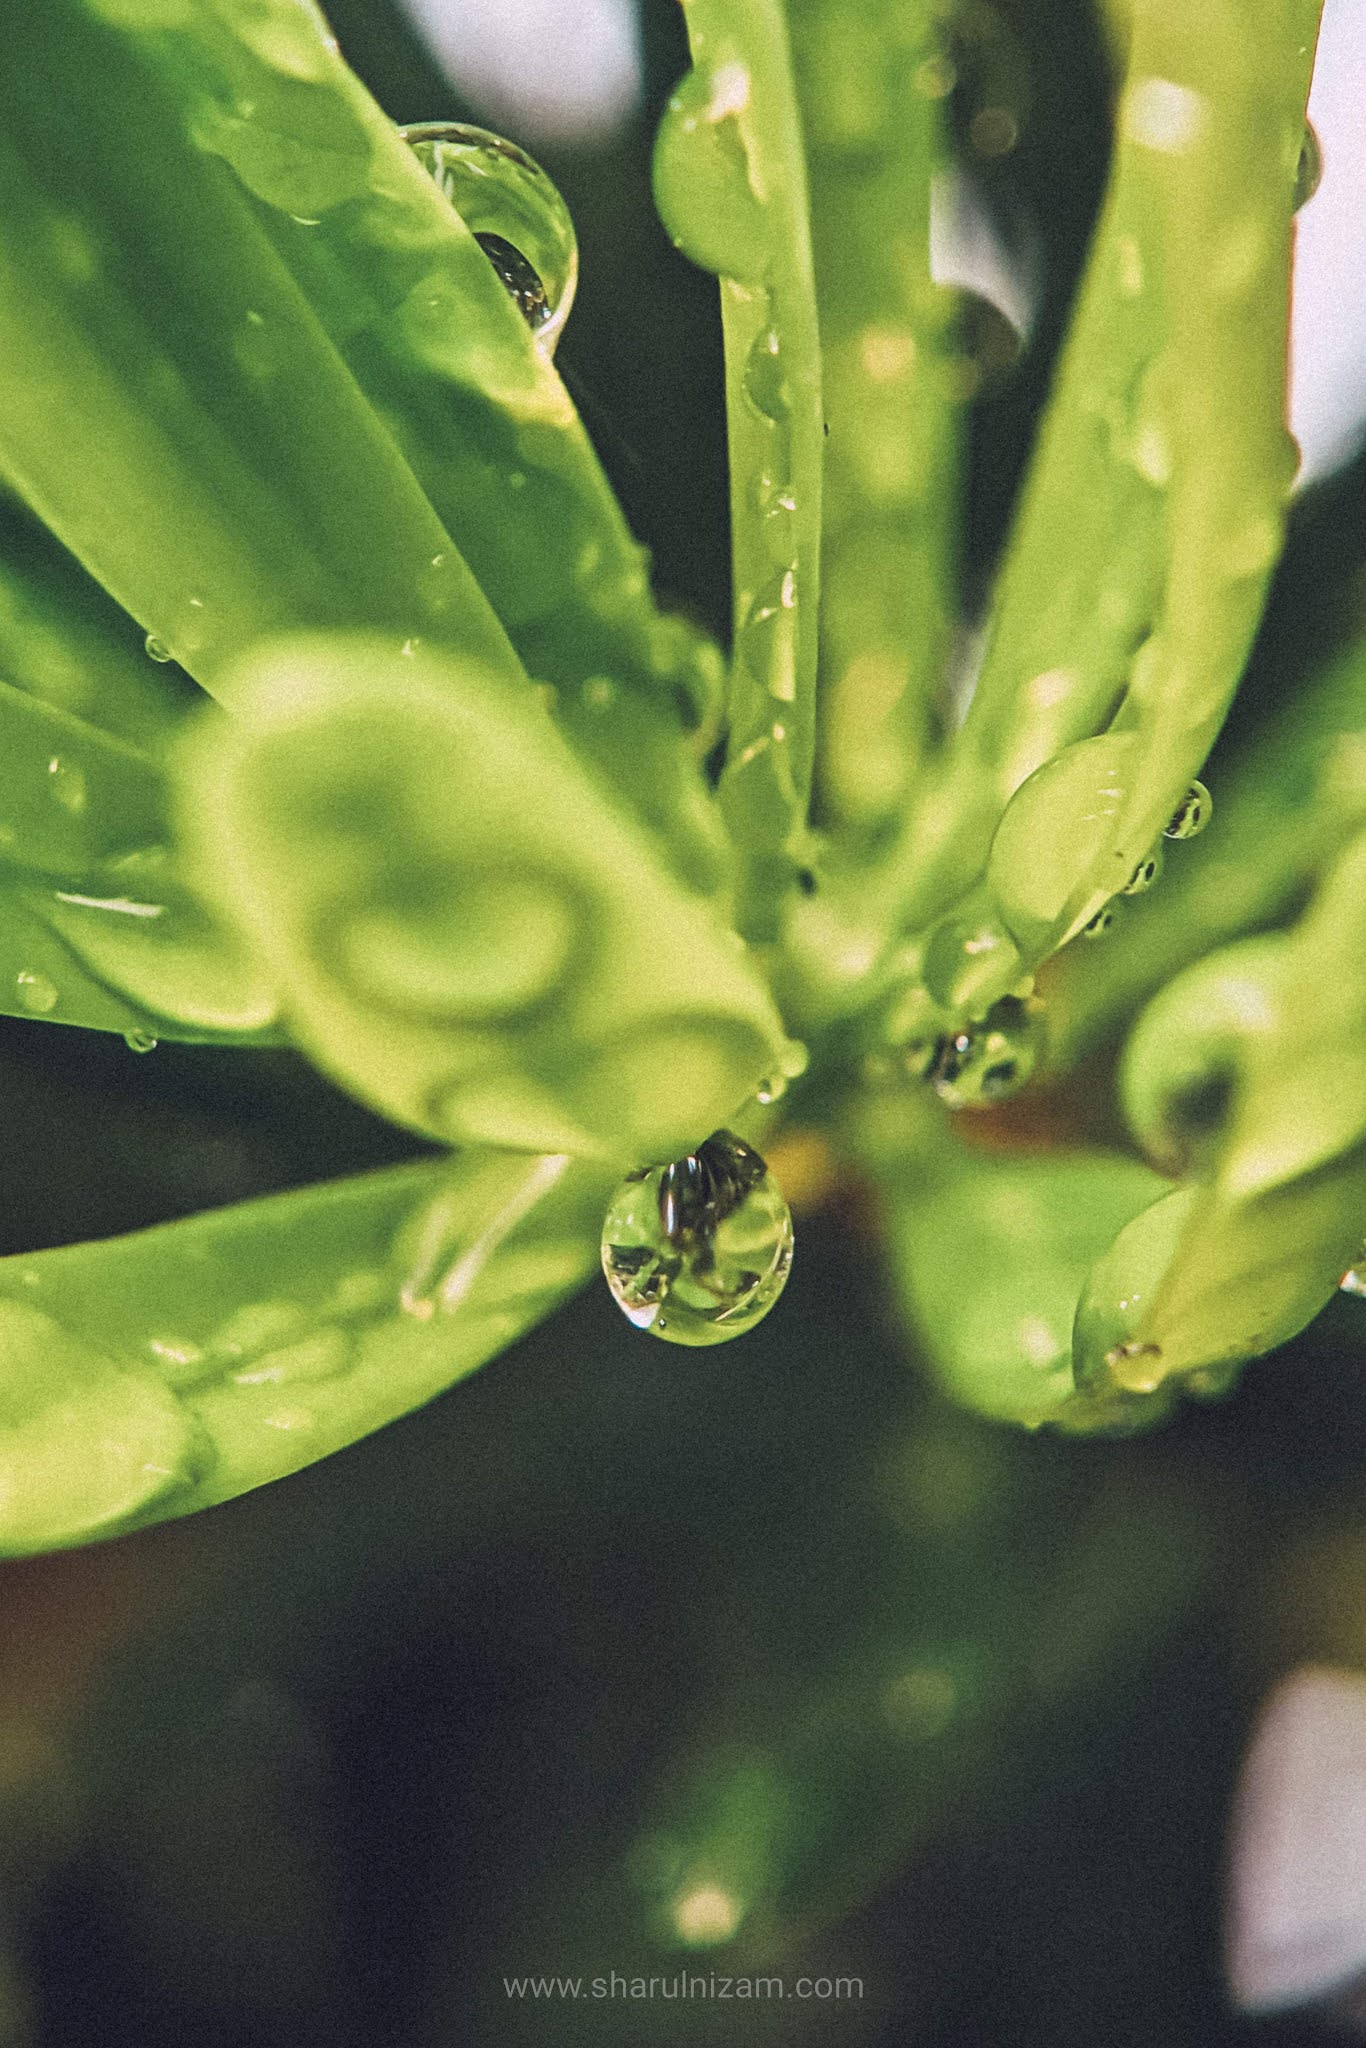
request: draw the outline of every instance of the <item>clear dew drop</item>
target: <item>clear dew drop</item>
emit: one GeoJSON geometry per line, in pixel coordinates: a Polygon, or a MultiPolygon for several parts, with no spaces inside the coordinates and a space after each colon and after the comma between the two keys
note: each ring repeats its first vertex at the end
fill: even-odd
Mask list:
{"type": "Polygon", "coordinates": [[[937,1040],[926,1074],[938,1097],[954,1110],[987,1107],[1019,1092],[1029,1081],[1037,1064],[1042,1040],[1042,1019],[1038,1007],[1012,995],[995,1002],[983,1018],[937,1040]]]}
{"type": "Polygon", "coordinates": [[[173,659],[172,652],[165,642],[149,631],[144,642],[146,655],[152,660],[160,664],[170,663],[173,659]]]}
{"type": "Polygon", "coordinates": [[[601,1249],[603,1270],[614,1299],[630,1322],[667,1342],[694,1347],[724,1342],[753,1328],[777,1301],[787,1281],[793,1253],[792,1221],[786,1201],[761,1156],[730,1131],[721,1130],[688,1156],[664,1167],[642,1169],[626,1177],[613,1197],[604,1222],[601,1249]]]}
{"type": "Polygon", "coordinates": [[[146,1054],[156,1050],[159,1041],[152,1033],[135,1029],[124,1034],[124,1041],[129,1050],[136,1054],[146,1054]]]}
{"type": "Polygon", "coordinates": [[[751,346],[744,370],[743,385],[748,400],[763,417],[775,421],[783,418],[788,411],[789,403],[779,337],[775,331],[762,331],[751,346]]]}
{"type": "Polygon", "coordinates": [[[760,284],[768,268],[771,250],[764,203],[756,187],[745,131],[750,91],[750,76],[742,64],[728,63],[689,71],[671,99],[659,131],[654,156],[654,190],[660,216],[673,241],[698,267],[746,284],[760,284]]]}
{"type": "Polygon", "coordinates": [[[1083,926],[1081,936],[1089,940],[1097,940],[1106,936],[1114,925],[1116,913],[1113,907],[1106,904],[1083,926]]]}
{"type": "Polygon", "coordinates": [[[48,1015],[56,1008],[59,998],[59,993],[55,985],[46,977],[35,972],[21,971],[16,977],[16,989],[19,1002],[24,1011],[35,1016],[48,1015]]]}
{"type": "Polygon", "coordinates": [[[1127,1391],[1138,1393],[1151,1393],[1160,1385],[1162,1377],[1162,1352],[1159,1346],[1152,1343],[1129,1340],[1114,1345],[1105,1355],[1105,1364],[1115,1382],[1127,1391]]]}
{"type": "Polygon", "coordinates": [[[1129,897],[1146,893],[1160,877],[1164,860],[1159,846],[1138,863],[1121,893],[1129,897]]]}
{"type": "Polygon", "coordinates": [[[1294,211],[1300,210],[1317,193],[1323,174],[1323,160],[1321,144],[1313,123],[1306,121],[1297,164],[1293,198],[1294,211]]]}
{"type": "Polygon", "coordinates": [[[578,276],[578,242],[569,211],[553,182],[534,160],[516,145],[482,128],[456,123],[423,123],[399,131],[470,230],[540,344],[552,353],[572,307],[578,276]]]}
{"type": "Polygon", "coordinates": [[[1164,829],[1164,837],[1175,840],[1186,840],[1195,836],[1205,828],[1212,813],[1212,799],[1209,791],[1203,783],[1197,780],[1192,782],[1176,811],[1164,829]]]}
{"type": "Polygon", "coordinates": [[[1344,1272],[1339,1284],[1341,1291],[1351,1295],[1366,1298],[1366,1241],[1363,1241],[1362,1251],[1358,1260],[1344,1272]]]}

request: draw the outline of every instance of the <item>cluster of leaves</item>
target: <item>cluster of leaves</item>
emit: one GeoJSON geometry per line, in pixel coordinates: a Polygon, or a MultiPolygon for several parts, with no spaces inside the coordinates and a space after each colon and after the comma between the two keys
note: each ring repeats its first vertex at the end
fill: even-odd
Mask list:
{"type": "Polygon", "coordinates": [[[646,568],[549,354],[449,198],[344,65],[312,0],[58,0],[2,35],[10,104],[0,142],[0,451],[1,1003],[14,1014],[151,1040],[295,1046],[365,1104],[453,1155],[0,1265],[0,1548],[30,1551],[186,1511],[300,1467],[424,1400],[510,1342],[593,1269],[604,1203],[623,1170],[687,1153],[723,1122],[765,1142],[780,1115],[812,1125],[882,1194],[897,1285],[944,1381],[986,1414],[1080,1428],[1131,1426],[1299,1330],[1337,1286],[1366,1218],[1366,1072],[1362,1060],[1366,687],[1357,661],[1318,685],[1221,789],[1219,825],[1082,965],[1069,946],[1147,864],[1225,718],[1279,552],[1294,461],[1283,421],[1289,264],[1316,0],[1136,0],[1116,34],[1125,64],[1108,198],[988,618],[967,714],[955,546],[961,417],[977,375],[961,307],[930,275],[931,197],[948,164],[943,102],[955,11],[935,0],[684,0],[694,65],[666,112],[655,159],[659,211],[680,248],[721,280],[730,434],[735,625],[730,658],[653,601],[646,568]],[[998,1082],[1026,1080],[1042,1028],[1052,1080],[1153,993],[1123,1065],[1125,1112],[1152,1165],[1108,1151],[991,1158],[953,1128],[989,1046],[998,1082]]]}

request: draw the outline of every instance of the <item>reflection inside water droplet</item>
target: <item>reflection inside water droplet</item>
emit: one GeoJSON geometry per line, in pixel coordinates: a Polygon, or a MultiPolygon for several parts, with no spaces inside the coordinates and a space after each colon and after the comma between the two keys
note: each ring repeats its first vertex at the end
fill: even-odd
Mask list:
{"type": "Polygon", "coordinates": [[[555,185],[534,160],[514,144],[486,130],[465,124],[423,123],[399,131],[466,224],[539,341],[552,352],[572,306],[579,271],[577,241],[571,217],[555,185]]]}
{"type": "Polygon", "coordinates": [[[129,1050],[136,1054],[146,1054],[156,1050],[158,1043],[157,1038],[149,1032],[135,1029],[124,1034],[124,1041],[129,1050]]]}
{"type": "Polygon", "coordinates": [[[719,1130],[692,1154],[667,1166],[634,1172],[616,1190],[604,1223],[601,1251],[604,1272],[615,1300],[632,1324],[674,1344],[697,1346],[721,1343],[754,1327],[774,1304],[785,1286],[794,1249],[791,1216],[781,1192],[760,1155],[731,1132],[719,1130]]]}
{"type": "Polygon", "coordinates": [[[938,1040],[928,1075],[938,1097],[953,1109],[984,1107],[1021,1091],[1033,1074],[1041,1048],[1042,1018],[1038,1006],[1009,995],[993,1005],[982,1019],[938,1040]]]}
{"type": "Polygon", "coordinates": [[[1121,894],[1136,895],[1144,893],[1152,887],[1159,878],[1162,870],[1162,851],[1158,847],[1138,864],[1121,894]]]}
{"type": "Polygon", "coordinates": [[[1192,782],[1184,798],[1164,830],[1164,836],[1174,840],[1185,840],[1196,836],[1208,824],[1212,809],[1212,798],[1206,786],[1198,780],[1192,782]]]}

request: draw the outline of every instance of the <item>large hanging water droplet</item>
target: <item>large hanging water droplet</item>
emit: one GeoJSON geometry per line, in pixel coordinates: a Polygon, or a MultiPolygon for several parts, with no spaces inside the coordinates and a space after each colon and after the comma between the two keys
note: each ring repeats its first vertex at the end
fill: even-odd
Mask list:
{"type": "Polygon", "coordinates": [[[781,1192],[760,1155],[732,1133],[722,1129],[686,1158],[661,1168],[644,1169],[627,1177],[613,1197],[604,1224],[601,1252],[604,1273],[615,1300],[632,1324],[670,1342],[694,1347],[724,1342],[753,1328],[776,1302],[787,1280],[793,1252],[792,1218],[781,1192]]]}
{"type": "Polygon", "coordinates": [[[945,1037],[939,1044],[929,1077],[937,1095],[952,1109],[985,1107],[1019,1092],[1033,1075],[1041,1047],[1042,1021],[1037,1006],[1008,995],[995,1003],[983,1019],[945,1037]]]}
{"type": "Polygon", "coordinates": [[[1194,837],[1206,827],[1212,813],[1212,799],[1209,791],[1203,783],[1197,780],[1192,782],[1183,799],[1164,830],[1164,836],[1174,840],[1184,840],[1194,837]]]}
{"type": "Polygon", "coordinates": [[[572,307],[578,272],[577,241],[570,213],[553,182],[534,160],[514,144],[486,130],[465,124],[424,123],[402,128],[401,133],[475,237],[540,343],[552,351],[572,307]]]}
{"type": "Polygon", "coordinates": [[[1323,175],[1323,159],[1321,145],[1312,122],[1306,121],[1297,165],[1292,206],[1296,212],[1308,202],[1318,190],[1323,175]]]}

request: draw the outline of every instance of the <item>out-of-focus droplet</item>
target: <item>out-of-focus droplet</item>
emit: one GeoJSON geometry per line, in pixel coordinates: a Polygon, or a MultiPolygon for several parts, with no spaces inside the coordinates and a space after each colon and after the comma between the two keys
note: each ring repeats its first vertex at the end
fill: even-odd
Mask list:
{"type": "Polygon", "coordinates": [[[792,1222],[787,1204],[761,1156],[731,1132],[720,1130],[689,1156],[662,1168],[643,1169],[627,1177],[611,1201],[604,1224],[601,1251],[604,1272],[612,1294],[625,1315],[637,1327],[674,1344],[701,1346],[725,1341],[752,1328],[773,1306],[786,1284],[793,1252],[792,1222]]]}
{"type": "Polygon", "coordinates": [[[16,978],[17,995],[21,1007],[30,1014],[37,1016],[48,1015],[58,1005],[59,993],[55,985],[45,976],[36,972],[20,971],[16,978]]]}
{"type": "Polygon", "coordinates": [[[1209,791],[1203,783],[1197,780],[1192,782],[1183,799],[1164,830],[1164,836],[1174,840],[1186,840],[1195,836],[1205,828],[1212,813],[1212,799],[1209,791]]]}
{"type": "Polygon", "coordinates": [[[1160,1347],[1149,1342],[1126,1341],[1113,1346],[1105,1355],[1105,1363],[1112,1377],[1118,1385],[1131,1392],[1148,1393],[1155,1390],[1162,1378],[1162,1355],[1160,1347]]]}
{"type": "Polygon", "coordinates": [[[1033,1074],[1041,1048],[1042,1020],[1038,1007],[1010,995],[994,1004],[983,1019],[940,1039],[929,1075],[936,1094],[952,1109],[983,1108],[1021,1091],[1033,1074]]]}
{"type": "Polygon", "coordinates": [[[404,138],[467,225],[539,341],[552,351],[572,307],[578,272],[577,240],[570,213],[553,182],[534,160],[514,144],[482,128],[456,123],[421,123],[401,129],[404,138]]]}

